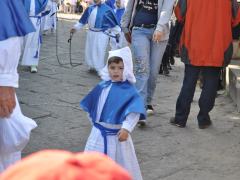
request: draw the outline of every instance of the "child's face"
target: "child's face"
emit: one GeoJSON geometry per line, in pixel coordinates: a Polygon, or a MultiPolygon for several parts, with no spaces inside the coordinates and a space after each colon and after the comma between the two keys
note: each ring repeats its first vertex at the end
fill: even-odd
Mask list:
{"type": "Polygon", "coordinates": [[[97,4],[101,3],[101,0],[93,0],[94,3],[97,4]]]}
{"type": "Polygon", "coordinates": [[[116,4],[117,8],[120,8],[121,6],[121,1],[120,0],[116,0],[116,4]]]}
{"type": "Polygon", "coordinates": [[[118,62],[120,63],[111,62],[113,63],[109,64],[108,69],[110,77],[112,81],[122,81],[123,77],[123,75],[124,65],[122,61],[118,62]]]}

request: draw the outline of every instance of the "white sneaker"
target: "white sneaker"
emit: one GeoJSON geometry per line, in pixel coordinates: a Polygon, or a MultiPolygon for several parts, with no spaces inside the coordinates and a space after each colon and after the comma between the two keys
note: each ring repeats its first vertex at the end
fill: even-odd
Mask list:
{"type": "Polygon", "coordinates": [[[147,116],[155,115],[154,114],[154,110],[152,105],[148,105],[146,106],[146,110],[147,116]]]}
{"type": "Polygon", "coordinates": [[[30,72],[33,73],[37,73],[37,66],[31,66],[30,68],[30,72]]]}
{"type": "Polygon", "coordinates": [[[142,119],[144,120],[139,120],[138,123],[139,126],[142,127],[146,126],[146,119],[142,119]]]}

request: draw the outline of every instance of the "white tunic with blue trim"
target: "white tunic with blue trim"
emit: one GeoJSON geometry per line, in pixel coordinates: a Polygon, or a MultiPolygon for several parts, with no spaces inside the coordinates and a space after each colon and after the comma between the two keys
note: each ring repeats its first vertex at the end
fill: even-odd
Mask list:
{"type": "MultiPolygon", "coordinates": [[[[130,134],[127,140],[123,142],[118,141],[118,136],[107,136],[107,151],[107,155],[110,157],[128,171],[132,176],[134,180],[142,180],[142,177],[140,169],[137,158],[135,152],[134,146],[130,134]]],[[[101,94],[99,98],[99,102],[98,104],[96,122],[107,128],[117,129],[118,128],[123,128],[129,131],[130,132],[132,132],[137,123],[139,119],[140,114],[136,113],[130,113],[123,122],[122,125],[113,125],[108,123],[100,122],[99,121],[103,108],[110,90],[111,86],[106,87],[108,88],[103,89],[101,94]]],[[[102,136],[100,130],[93,126],[85,147],[85,151],[95,151],[103,153],[104,151],[104,141],[102,136]]]]}
{"type": "Polygon", "coordinates": [[[56,30],[56,19],[57,7],[57,3],[52,0],[49,0],[48,3],[51,8],[50,13],[42,18],[42,26],[41,30],[43,31],[52,30],[56,30]]]}
{"type": "MultiPolygon", "coordinates": [[[[44,11],[50,11],[50,6],[46,6],[48,5],[44,2],[47,1],[49,0],[42,0],[44,3],[40,7],[39,5],[39,3],[36,3],[40,0],[30,0],[30,7],[29,12],[29,16],[36,30],[36,32],[31,33],[26,36],[24,41],[24,50],[21,64],[27,66],[38,65],[39,61],[40,54],[41,38],[40,30],[41,26],[41,16],[44,11]],[[39,6],[38,9],[36,6],[39,6]]],[[[25,0],[25,1],[29,1],[29,0],[25,0]]]]}
{"type": "Polygon", "coordinates": [[[79,22],[74,25],[74,29],[80,30],[84,25],[88,24],[89,29],[87,33],[87,36],[85,50],[85,61],[89,68],[93,68],[97,70],[99,72],[104,66],[105,65],[104,60],[108,43],[109,41],[109,36],[104,33],[104,31],[107,32],[112,32],[109,34],[115,34],[120,32],[121,30],[114,13],[112,9],[104,3],[100,5],[93,5],[88,7],[84,12],[79,22]]]}

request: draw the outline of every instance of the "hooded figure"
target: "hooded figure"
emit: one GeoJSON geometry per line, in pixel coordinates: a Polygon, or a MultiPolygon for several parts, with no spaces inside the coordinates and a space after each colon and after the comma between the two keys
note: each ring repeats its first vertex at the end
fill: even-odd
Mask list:
{"type": "Polygon", "coordinates": [[[198,78],[200,73],[204,82],[198,103],[200,109],[197,116],[198,126],[201,129],[205,129],[212,125],[210,114],[211,110],[214,108],[215,100],[219,83],[221,69],[229,64],[231,60],[233,48],[232,43],[232,27],[240,23],[240,10],[236,0],[189,0],[179,0],[176,7],[175,12],[177,18],[179,22],[184,22],[180,44],[180,56],[185,65],[184,76],[181,90],[176,103],[176,111],[174,116],[170,120],[170,124],[183,128],[186,126],[187,121],[191,108],[191,104],[193,99],[198,78]]]}
{"type": "Polygon", "coordinates": [[[86,144],[85,151],[96,151],[105,153],[127,170],[136,180],[141,180],[142,178],[135,152],[132,140],[130,135],[137,123],[139,119],[145,119],[145,110],[143,100],[133,85],[136,81],[133,71],[132,55],[129,46],[115,51],[110,51],[107,64],[101,71],[101,78],[104,80],[98,84],[80,103],[81,107],[88,113],[90,120],[93,126],[91,133],[86,144]],[[121,74],[116,73],[121,70],[121,74]]]}
{"type": "MultiPolygon", "coordinates": [[[[133,72],[133,67],[132,56],[131,51],[129,47],[126,47],[121,49],[110,51],[109,52],[108,60],[112,57],[121,57],[123,61],[124,66],[123,75],[123,80],[121,81],[128,81],[132,84],[136,83],[136,79],[133,72]]],[[[107,63],[103,69],[101,70],[100,75],[102,80],[106,81],[110,81],[111,79],[109,75],[108,66],[108,61],[107,63]]]]}

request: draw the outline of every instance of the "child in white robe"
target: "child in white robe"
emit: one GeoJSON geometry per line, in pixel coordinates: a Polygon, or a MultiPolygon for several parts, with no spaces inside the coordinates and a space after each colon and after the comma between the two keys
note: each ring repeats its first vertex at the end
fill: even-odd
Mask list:
{"type": "Polygon", "coordinates": [[[75,33],[78,29],[78,31],[83,28],[87,23],[88,25],[88,29],[85,48],[85,61],[88,66],[89,71],[97,71],[99,76],[99,74],[101,69],[104,67],[105,63],[105,56],[107,48],[109,41],[109,37],[120,33],[121,29],[116,17],[116,16],[111,7],[102,2],[104,0],[94,0],[94,4],[89,6],[84,12],[79,21],[74,26],[70,31],[71,33],[75,33]]]}
{"type": "MultiPolygon", "coordinates": [[[[121,48],[128,46],[128,42],[126,40],[123,32],[121,31],[119,34],[119,38],[117,43],[116,38],[110,38],[110,44],[111,50],[113,50],[121,48]]],[[[119,23],[119,25],[121,20],[123,13],[124,15],[125,9],[125,0],[116,0],[116,1],[114,0],[115,2],[113,6],[114,6],[114,9],[113,9],[116,15],[117,19],[119,23]]],[[[108,3],[108,2],[111,4],[107,4],[110,5],[112,7],[111,3],[114,3],[111,1],[113,0],[110,0],[105,2],[108,3]]]]}
{"type": "Polygon", "coordinates": [[[50,12],[50,13],[45,16],[42,17],[41,22],[41,28],[43,35],[46,35],[50,29],[52,33],[55,32],[56,32],[56,28],[57,12],[57,3],[56,1],[58,0],[48,0],[48,6],[51,7],[50,12]]]}
{"type": "Polygon", "coordinates": [[[136,82],[133,72],[132,54],[129,46],[121,49],[110,51],[107,64],[101,72],[101,78],[104,80],[98,84],[80,103],[81,107],[88,113],[93,126],[92,130],[86,144],[85,151],[98,151],[106,154],[127,170],[132,175],[133,179],[138,180],[142,179],[141,173],[130,134],[136,125],[139,119],[145,119],[145,110],[143,100],[138,93],[133,84],[136,82]]]}
{"type": "Polygon", "coordinates": [[[29,14],[30,19],[36,30],[36,31],[29,34],[24,38],[24,49],[22,57],[22,62],[20,63],[24,66],[29,66],[30,68],[30,72],[33,73],[37,73],[38,69],[37,68],[39,63],[40,55],[40,49],[42,41],[41,36],[41,20],[43,16],[44,11],[46,14],[49,13],[51,8],[50,4],[48,4],[48,0],[23,0],[27,11],[29,14]]]}

